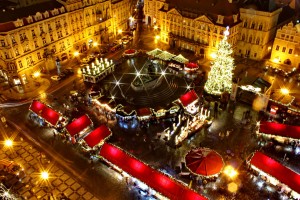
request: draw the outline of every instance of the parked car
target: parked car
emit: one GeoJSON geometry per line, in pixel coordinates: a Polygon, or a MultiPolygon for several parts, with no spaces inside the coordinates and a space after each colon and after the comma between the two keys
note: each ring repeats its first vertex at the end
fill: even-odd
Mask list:
{"type": "Polygon", "coordinates": [[[11,174],[19,178],[23,178],[25,176],[24,169],[18,164],[13,161],[5,160],[7,159],[4,159],[0,160],[0,172],[2,173],[6,173],[11,174]]]}
{"type": "Polygon", "coordinates": [[[65,68],[67,69],[63,70],[63,74],[64,73],[67,75],[73,75],[74,74],[74,70],[71,68],[65,68]]]}
{"type": "Polygon", "coordinates": [[[51,79],[57,81],[61,80],[61,77],[57,75],[53,75],[55,76],[51,76],[51,79]]]}

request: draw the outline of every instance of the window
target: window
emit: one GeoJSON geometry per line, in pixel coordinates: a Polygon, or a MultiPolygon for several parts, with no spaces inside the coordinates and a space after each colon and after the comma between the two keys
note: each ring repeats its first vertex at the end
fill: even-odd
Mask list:
{"type": "Polygon", "coordinates": [[[25,40],[24,39],[22,34],[19,34],[20,40],[21,41],[25,40]]]}
{"type": "Polygon", "coordinates": [[[4,52],[5,58],[8,59],[9,59],[9,56],[7,52],[4,52]]]}
{"type": "Polygon", "coordinates": [[[244,27],[247,28],[247,22],[244,22],[244,27]]]}
{"type": "Polygon", "coordinates": [[[240,54],[242,52],[240,48],[239,51],[240,54]]]}
{"type": "Polygon", "coordinates": [[[32,37],[35,37],[36,36],[34,30],[34,29],[31,30],[32,34],[32,37]]]}
{"type": "Polygon", "coordinates": [[[50,34],[50,39],[52,43],[54,41],[53,36],[54,35],[50,34]]]}
{"type": "Polygon", "coordinates": [[[276,47],[277,52],[278,51],[280,47],[279,46],[278,44],[276,47]]]}
{"type": "Polygon", "coordinates": [[[37,41],[34,41],[35,48],[38,48],[39,47],[37,41]]]}
{"type": "Polygon", "coordinates": [[[22,68],[23,67],[22,62],[20,59],[18,62],[19,68],[22,68]]]}
{"type": "Polygon", "coordinates": [[[246,40],[245,39],[245,34],[243,34],[242,37],[242,41],[246,40]]]}
{"type": "Polygon", "coordinates": [[[40,31],[41,33],[45,31],[43,31],[43,26],[41,24],[40,29],[40,31]]]}
{"type": "Polygon", "coordinates": [[[5,41],[3,40],[0,41],[2,47],[6,46],[5,45],[5,41]]]}
{"type": "Polygon", "coordinates": [[[42,59],[39,51],[37,54],[38,60],[41,60],[42,59]]]}
{"type": "Polygon", "coordinates": [[[255,23],[252,23],[251,25],[251,29],[254,29],[255,27],[255,23]]]}
{"type": "Polygon", "coordinates": [[[283,47],[282,50],[282,52],[285,52],[286,51],[286,47],[283,47]]]}
{"type": "Polygon", "coordinates": [[[294,49],[289,49],[289,52],[287,53],[292,54],[293,50],[294,49]]]}
{"type": "Polygon", "coordinates": [[[253,42],[252,41],[252,36],[250,36],[249,39],[249,43],[253,42]]]}
{"type": "Polygon", "coordinates": [[[16,56],[20,55],[19,54],[18,48],[16,48],[15,51],[16,56]]]}
{"type": "Polygon", "coordinates": [[[254,57],[258,56],[257,55],[257,53],[254,53],[254,57]]]}
{"type": "Polygon", "coordinates": [[[260,41],[259,37],[258,39],[257,37],[256,44],[259,45],[260,41]]]}
{"type": "Polygon", "coordinates": [[[262,30],[262,24],[259,25],[259,30],[262,30]]]}

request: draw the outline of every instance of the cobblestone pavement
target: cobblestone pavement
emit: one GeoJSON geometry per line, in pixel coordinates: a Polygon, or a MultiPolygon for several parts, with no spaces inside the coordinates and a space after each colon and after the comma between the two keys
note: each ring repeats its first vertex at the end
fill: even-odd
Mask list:
{"type": "Polygon", "coordinates": [[[3,127],[3,124],[0,124],[1,128],[1,141],[3,141],[7,138],[13,138],[14,143],[11,148],[6,147],[3,143],[1,143],[0,160],[3,159],[14,161],[22,166],[26,175],[21,182],[14,182],[11,186],[12,180],[5,181],[11,187],[13,192],[21,199],[28,199],[32,200],[39,199],[62,199],[62,195],[72,200],[80,199],[89,200],[96,200],[97,198],[76,181],[72,176],[68,174],[55,163],[46,156],[43,151],[41,151],[36,148],[19,136],[18,136],[16,132],[9,127],[3,127]],[[46,181],[42,180],[41,175],[41,171],[46,171],[49,173],[49,177],[46,181]]]}

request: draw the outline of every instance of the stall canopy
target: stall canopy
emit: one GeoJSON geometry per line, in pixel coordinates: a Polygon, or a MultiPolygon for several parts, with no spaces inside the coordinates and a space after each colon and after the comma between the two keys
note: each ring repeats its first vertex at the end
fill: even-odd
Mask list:
{"type": "Polygon", "coordinates": [[[296,192],[300,194],[300,174],[298,174],[292,170],[282,165],[278,162],[260,152],[256,152],[252,158],[250,162],[250,164],[254,166],[260,170],[266,173],[275,178],[282,183],[286,185],[296,192]]]}
{"type": "Polygon", "coordinates": [[[210,149],[206,148],[196,148],[198,149],[193,149],[186,155],[185,159],[187,168],[193,173],[198,175],[205,176],[211,176],[215,175],[219,173],[223,167],[224,163],[222,157],[216,152],[210,149]]]}
{"type": "Polygon", "coordinates": [[[92,124],[92,122],[88,116],[88,114],[87,116],[86,114],[74,120],[66,126],[66,129],[71,136],[73,136],[79,133],[92,124]]]}
{"type": "Polygon", "coordinates": [[[46,105],[36,100],[33,100],[29,108],[29,110],[30,110],[35,113],[39,115],[40,115],[43,110],[46,106],[46,105]]]}
{"type": "Polygon", "coordinates": [[[191,63],[187,63],[185,66],[186,69],[189,70],[195,70],[199,68],[198,64],[197,63],[189,62],[191,63]]]}
{"type": "Polygon", "coordinates": [[[116,111],[117,114],[124,117],[129,116],[134,116],[136,115],[136,111],[133,107],[129,106],[124,106],[122,107],[118,107],[116,111]]]}
{"type": "Polygon", "coordinates": [[[183,64],[189,62],[189,60],[185,58],[185,57],[180,54],[178,55],[177,56],[172,58],[172,60],[176,61],[183,64]]]}
{"type": "Polygon", "coordinates": [[[180,101],[184,107],[185,107],[192,103],[198,99],[198,96],[194,90],[190,90],[190,91],[186,93],[180,97],[180,101]]]}
{"type": "Polygon", "coordinates": [[[112,134],[108,127],[104,125],[101,125],[90,133],[85,137],[84,138],[85,142],[87,143],[90,148],[92,148],[96,145],[104,141],[112,134]]]}
{"type": "Polygon", "coordinates": [[[45,119],[45,121],[49,123],[54,126],[56,126],[59,120],[60,116],[60,114],[54,110],[48,107],[44,107],[43,111],[42,109],[41,117],[45,119]]]}
{"type": "Polygon", "coordinates": [[[154,169],[125,152],[115,146],[111,144],[105,143],[100,150],[99,155],[111,163],[117,166],[123,170],[127,173],[143,182],[152,188],[168,198],[174,200],[182,200],[180,199],[189,200],[201,200],[208,199],[204,197],[185,186],[166,175],[154,169]]]}
{"type": "Polygon", "coordinates": [[[260,128],[259,132],[264,134],[275,135],[275,136],[288,137],[296,139],[300,139],[300,126],[294,126],[283,124],[276,123],[272,122],[263,121],[261,122],[260,123],[260,128]]]}
{"type": "Polygon", "coordinates": [[[149,116],[152,115],[152,112],[150,108],[141,108],[137,110],[137,116],[141,117],[145,116],[149,116]]]}
{"type": "Polygon", "coordinates": [[[162,60],[167,61],[171,60],[171,58],[175,57],[175,55],[170,53],[166,51],[163,51],[162,53],[156,56],[156,58],[158,58],[162,60]]]}
{"type": "Polygon", "coordinates": [[[146,53],[150,56],[151,56],[155,57],[163,52],[163,51],[157,48],[155,49],[146,53]]]}

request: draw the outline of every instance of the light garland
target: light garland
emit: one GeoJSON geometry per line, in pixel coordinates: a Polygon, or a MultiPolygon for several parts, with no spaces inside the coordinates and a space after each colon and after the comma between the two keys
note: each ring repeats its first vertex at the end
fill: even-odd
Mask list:
{"type": "Polygon", "coordinates": [[[227,39],[228,33],[229,35],[228,26],[227,29],[224,33],[224,37],[223,38],[219,44],[216,58],[212,63],[211,71],[209,73],[207,82],[205,84],[204,88],[207,93],[214,95],[221,95],[223,91],[224,92],[226,91],[230,93],[231,91],[232,84],[233,70],[235,68],[234,64],[234,60],[232,56],[231,55],[233,51],[230,44],[228,43],[227,39]]]}

